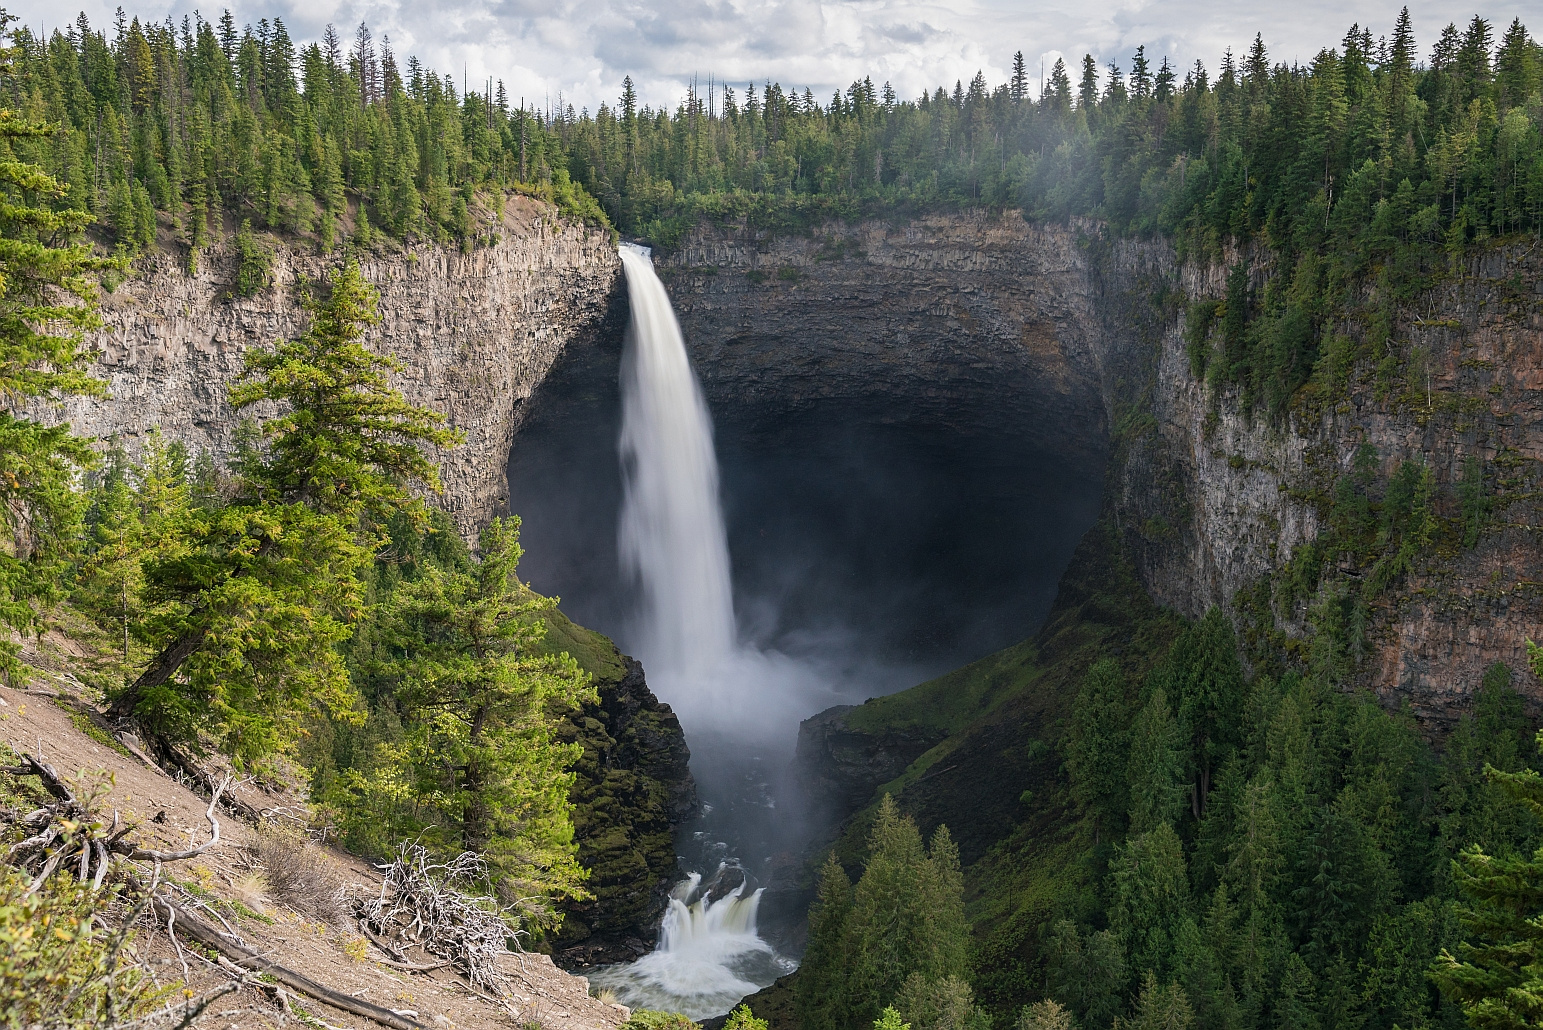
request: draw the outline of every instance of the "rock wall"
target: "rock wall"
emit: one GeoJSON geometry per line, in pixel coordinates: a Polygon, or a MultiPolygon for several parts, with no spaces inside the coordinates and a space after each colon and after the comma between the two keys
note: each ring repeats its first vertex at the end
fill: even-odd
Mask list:
{"type": "MultiPolygon", "coordinates": [[[[405,366],[397,381],[407,398],[445,413],[451,425],[466,432],[466,443],[443,457],[444,506],[467,535],[499,511],[507,496],[506,465],[521,409],[561,350],[599,332],[622,294],[618,260],[605,232],[563,224],[550,208],[524,198],[509,201],[497,243],[465,253],[433,246],[382,247],[361,257],[362,273],[380,292],[381,323],[370,335],[405,366]]],[[[207,253],[196,276],[187,276],[182,255],[162,253],[105,299],[103,314],[108,326],[91,341],[100,350],[94,372],[110,385],[110,401],[71,399],[63,413],[81,433],[117,438],[131,454],[157,425],[168,436],[221,458],[230,454],[238,421],[226,401],[226,389],[241,369],[245,351],[298,333],[305,321],[297,288],[302,278],[321,280],[336,260],[279,248],[274,256],[272,286],[249,298],[231,298],[236,258],[226,249],[207,253]]]]}
{"type": "MultiPolygon", "coordinates": [[[[1010,212],[923,216],[909,221],[827,226],[804,234],[761,233],[742,226],[702,225],[659,261],[707,392],[732,418],[773,396],[792,410],[830,397],[882,409],[882,418],[958,424],[962,419],[1031,433],[1072,465],[1109,467],[1109,500],[1144,585],[1155,600],[1194,618],[1212,604],[1232,605],[1319,533],[1323,499],[1363,442],[1376,448],[1384,476],[1407,458],[1425,459],[1434,469],[1444,516],[1456,514],[1455,484],[1470,453],[1485,460],[1496,509],[1477,547],[1441,547],[1374,609],[1362,679],[1392,703],[1407,698],[1424,721],[1437,727],[1454,719],[1490,662],[1507,662],[1520,689],[1543,705],[1543,687],[1525,667],[1525,640],[1543,632],[1543,550],[1538,547],[1543,443],[1543,261],[1520,249],[1493,248],[1426,294],[1398,308],[1394,338],[1430,372],[1420,383],[1379,384],[1364,368],[1347,394],[1321,412],[1283,425],[1243,412],[1236,394],[1214,396],[1190,374],[1183,333],[1187,301],[1223,297],[1229,263],[1180,263],[1162,242],[1105,240],[1096,225],[1035,226],[1010,212]]],[[[1286,631],[1303,636],[1305,608],[1280,613],[1286,631]]]]}
{"type": "Polygon", "coordinates": [[[706,391],[730,419],[765,403],[779,404],[790,418],[809,405],[833,399],[872,408],[875,417],[892,422],[920,420],[974,434],[1007,425],[1041,439],[1044,450],[1074,466],[1101,468],[1105,455],[1107,412],[1100,396],[1106,348],[1091,303],[1088,259],[1071,232],[1029,225],[1014,213],[927,216],[903,223],[834,224],[807,235],[769,235],[738,226],[704,225],[658,261],[706,391]]]}
{"type": "MultiPolygon", "coordinates": [[[[1438,731],[1460,715],[1487,667],[1498,660],[1510,666],[1516,687],[1543,706],[1543,686],[1527,667],[1525,642],[1543,631],[1543,550],[1539,546],[1543,450],[1543,262],[1521,248],[1494,248],[1397,310],[1393,337],[1406,359],[1393,380],[1361,365],[1342,394],[1301,409],[1284,424],[1243,413],[1235,391],[1216,396],[1191,375],[1180,315],[1169,318],[1159,335],[1151,398],[1152,432],[1135,442],[1117,471],[1115,488],[1126,536],[1148,590],[1159,601],[1194,617],[1213,604],[1229,605],[1319,534],[1324,501],[1363,443],[1376,449],[1380,475],[1387,477],[1405,460],[1425,461],[1435,474],[1437,514],[1454,519],[1461,513],[1456,487],[1469,455],[1483,460],[1493,511],[1475,547],[1465,547],[1449,533],[1418,560],[1414,572],[1373,605],[1360,679],[1392,705],[1407,700],[1424,723],[1438,731]]],[[[1120,245],[1112,248],[1109,279],[1130,290],[1135,269],[1155,269],[1186,298],[1221,298],[1225,293],[1226,265],[1175,265],[1170,256],[1120,245]]],[[[1278,614],[1287,633],[1305,637],[1306,600],[1278,614]]]]}
{"type": "Polygon", "coordinates": [[[613,673],[597,677],[599,702],[570,717],[559,735],[565,742],[579,742],[585,751],[574,767],[578,778],[572,793],[576,808],[574,819],[580,862],[591,874],[585,886],[594,899],[565,905],[565,920],[554,943],[558,961],[568,969],[635,959],[651,949],[670,889],[679,878],[674,829],[695,815],[698,803],[682,729],[676,715],[649,690],[640,663],[617,654],[613,673]]]}

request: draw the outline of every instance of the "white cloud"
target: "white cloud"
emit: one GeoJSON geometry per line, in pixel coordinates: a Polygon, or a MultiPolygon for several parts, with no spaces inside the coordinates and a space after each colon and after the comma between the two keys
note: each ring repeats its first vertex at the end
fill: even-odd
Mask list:
{"type": "MultiPolygon", "coordinates": [[[[1370,26],[1375,34],[1390,32],[1398,7],[1366,0],[1303,0],[1299,3],[1244,5],[1222,0],[1054,0],[1032,4],[1012,0],[696,0],[345,0],[245,0],[232,10],[240,23],[281,16],[297,40],[317,39],[329,21],[347,38],[362,18],[378,37],[388,34],[398,55],[416,54],[434,69],[479,84],[488,76],[503,79],[510,95],[540,104],[561,94],[578,108],[615,100],[623,76],[631,73],[646,103],[673,105],[694,76],[728,81],[741,91],[748,80],[811,88],[821,100],[863,75],[892,83],[903,98],[983,72],[992,85],[1006,80],[1014,51],[1023,50],[1033,80],[1063,55],[1075,80],[1083,53],[1126,67],[1136,46],[1144,44],[1155,65],[1165,55],[1181,70],[1199,59],[1214,71],[1225,47],[1240,53],[1261,31],[1274,59],[1307,63],[1321,47],[1336,45],[1353,21],[1370,26]]],[[[1453,0],[1411,5],[1417,36],[1426,54],[1444,23],[1466,21],[1473,13],[1453,0]]],[[[9,9],[32,27],[57,25],[60,9],[44,0],[12,0],[9,9]]],[[[179,20],[198,6],[189,0],[153,1],[128,13],[179,20]]],[[[1523,2],[1504,0],[1484,11],[1500,32],[1513,16],[1525,16],[1523,2]]],[[[98,26],[110,25],[116,0],[91,0],[84,9],[98,26]]]]}

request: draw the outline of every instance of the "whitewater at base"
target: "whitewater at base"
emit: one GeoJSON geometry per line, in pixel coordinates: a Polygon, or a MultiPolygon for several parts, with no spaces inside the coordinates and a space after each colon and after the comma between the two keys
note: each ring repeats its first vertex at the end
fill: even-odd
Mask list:
{"type": "Polygon", "coordinates": [[[658,949],[635,962],[600,968],[588,975],[593,986],[612,991],[619,1002],[631,1008],[678,1012],[697,1020],[727,1013],[742,999],[796,968],[796,963],[779,955],[757,934],[756,919],[761,893],[759,888],[746,895],[746,880],[715,899],[702,886],[702,875],[694,873],[675,886],[662,923],[658,949]]]}

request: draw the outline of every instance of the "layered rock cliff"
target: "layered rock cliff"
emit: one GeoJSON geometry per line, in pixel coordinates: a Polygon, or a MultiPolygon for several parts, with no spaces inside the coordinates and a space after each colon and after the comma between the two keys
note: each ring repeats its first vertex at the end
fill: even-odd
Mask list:
{"type": "MultiPolygon", "coordinates": [[[[1150,406],[1153,429],[1134,441],[1118,472],[1116,503],[1143,581],[1154,598],[1193,617],[1212,604],[1234,605],[1319,535],[1334,485],[1369,445],[1382,482],[1406,459],[1427,464],[1433,474],[1437,515],[1460,518],[1459,483],[1470,457],[1482,463],[1489,512],[1476,543],[1469,547],[1449,531],[1415,561],[1412,572],[1373,603],[1358,680],[1394,705],[1407,700],[1424,723],[1438,731],[1457,717],[1488,666],[1498,661],[1511,667],[1515,685],[1536,704],[1543,704],[1543,687],[1527,666],[1525,642],[1543,629],[1543,548],[1539,548],[1543,448],[1543,264],[1525,248],[1496,247],[1454,269],[1426,292],[1395,308],[1391,349],[1401,359],[1381,370],[1365,358],[1314,403],[1299,405],[1285,421],[1244,414],[1235,391],[1217,395],[1192,376],[1180,317],[1168,322],[1159,340],[1150,406]]],[[[1176,267],[1169,256],[1117,246],[1111,260],[1117,268],[1156,267],[1190,299],[1224,297],[1226,267],[1214,265],[1176,267]]],[[[1289,635],[1309,637],[1305,597],[1275,616],[1289,635]]],[[[1359,326],[1336,327],[1358,337],[1359,326]]]]}
{"type": "Polygon", "coordinates": [[[833,226],[805,235],[768,235],[733,226],[703,225],[659,262],[705,388],[721,421],[760,417],[769,403],[789,419],[824,400],[862,408],[884,422],[922,422],[940,431],[982,436],[1003,428],[1035,438],[1043,452],[1077,468],[1100,468],[1106,455],[1107,411],[1101,395],[1110,351],[1095,314],[1088,260],[1072,231],[1031,226],[1012,214],[930,215],[900,224],[878,221],[833,226]]]}
{"type": "MultiPolygon", "coordinates": [[[[519,196],[508,201],[495,243],[466,253],[434,246],[386,247],[359,255],[363,275],[379,290],[381,323],[369,335],[404,366],[396,383],[410,400],[440,410],[467,438],[453,453],[442,455],[444,490],[441,503],[468,535],[500,510],[508,494],[505,470],[521,409],[564,347],[581,344],[606,328],[619,296],[618,260],[605,232],[564,223],[546,206],[519,196]]],[[[151,428],[222,459],[231,452],[238,423],[225,398],[248,350],[295,334],[306,321],[298,289],[303,279],[322,280],[335,258],[275,248],[271,286],[248,298],[231,297],[237,259],[227,247],[206,254],[197,275],[187,275],[181,254],[161,253],[141,259],[143,269],[103,299],[105,327],[92,341],[100,351],[93,371],[108,384],[109,400],[71,399],[63,412],[80,433],[116,438],[132,455],[151,428]]]]}
{"type": "MultiPolygon", "coordinates": [[[[1508,663],[1521,690],[1543,704],[1543,688],[1525,667],[1525,639],[1543,623],[1543,550],[1538,549],[1536,484],[1543,469],[1543,264],[1522,249],[1493,248],[1396,311],[1393,338],[1405,361],[1392,385],[1363,362],[1340,397],[1280,420],[1244,410],[1236,393],[1216,394],[1191,374],[1184,336],[1187,302],[1224,296],[1228,263],[1180,263],[1161,242],[1104,240],[1095,225],[1034,226],[1008,213],[925,216],[911,221],[832,225],[806,235],[773,235],[733,226],[702,226],[660,261],[707,390],[730,419],[752,417],[768,397],[792,409],[830,397],[955,431],[962,420],[1031,433],[1048,452],[1084,468],[1113,454],[1108,506],[1153,599],[1193,618],[1215,603],[1231,608],[1318,535],[1327,494],[1362,445],[1374,447],[1383,478],[1407,458],[1427,461],[1434,471],[1440,514],[1453,516],[1464,460],[1482,458],[1495,507],[1477,546],[1435,549],[1374,608],[1360,680],[1394,703],[1405,698],[1432,725],[1450,722],[1491,662],[1508,663]]],[[[1304,603],[1277,615],[1286,632],[1306,636],[1304,603]]]]}

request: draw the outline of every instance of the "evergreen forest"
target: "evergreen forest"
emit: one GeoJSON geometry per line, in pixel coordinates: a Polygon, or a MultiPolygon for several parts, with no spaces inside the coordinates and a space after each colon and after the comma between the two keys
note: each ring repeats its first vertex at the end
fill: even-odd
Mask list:
{"type": "MultiPolygon", "coordinates": [[[[580,748],[560,741],[557,722],[595,695],[578,657],[550,639],[556,606],[519,582],[518,519],[493,521],[472,549],[432,505],[440,470],[426,455],[459,437],[389,385],[397,366],[364,343],[379,314],[356,257],[369,248],[494,245],[507,192],[547,199],[564,216],[670,248],[703,219],[802,233],[833,220],[979,208],[1169,240],[1179,255],[1226,265],[1226,296],[1183,306],[1190,370],[1263,420],[1317,411],[1364,361],[1384,391],[1410,390],[1413,356],[1393,344],[1396,310],[1481,247],[1543,239],[1543,50],[1521,23],[1448,25],[1421,45],[1406,9],[1384,35],[1357,24],[1305,66],[1273,62],[1265,41],[1184,67],[1144,50],[1056,66],[1033,92],[1020,54],[1006,84],[976,76],[910,99],[866,77],[827,98],[781,83],[709,84],[666,110],[640,103],[630,78],[593,111],[522,103],[495,81],[469,88],[358,30],[297,42],[280,20],[76,21],[43,37],[15,26],[4,54],[0,147],[0,674],[21,677],[18,640],[64,622],[108,642],[118,662],[99,684],[111,710],[171,764],[209,747],[257,776],[297,762],[346,845],[377,857],[409,837],[444,855],[483,855],[486,889],[536,943],[584,891],[568,794],[580,748]],[[226,240],[240,257],[235,293],[262,291],[271,240],[338,256],[330,281],[308,285],[306,331],[250,356],[228,399],[244,419],[238,453],[225,465],[157,437],[135,458],[28,414],[27,404],[100,393],[85,345],[101,295],[152,253],[172,253],[189,272],[226,240]]],[[[1266,615],[1142,616],[1140,660],[1081,654],[1046,787],[1077,845],[1038,880],[1053,919],[972,936],[958,849],[945,826],[924,832],[887,797],[867,814],[859,846],[824,863],[792,1006],[802,1030],[1393,1028],[1538,1026],[1543,1007],[1543,796],[1536,719],[1501,664],[1474,685],[1474,709],[1436,743],[1409,712],[1348,688],[1367,612],[1436,540],[1470,547],[1486,524],[1486,470],[1473,467],[1452,519],[1437,513],[1431,470],[1408,461],[1383,482],[1365,453],[1332,486],[1319,542],[1301,549],[1273,588],[1311,602],[1312,645],[1287,640],[1266,615]]]]}

